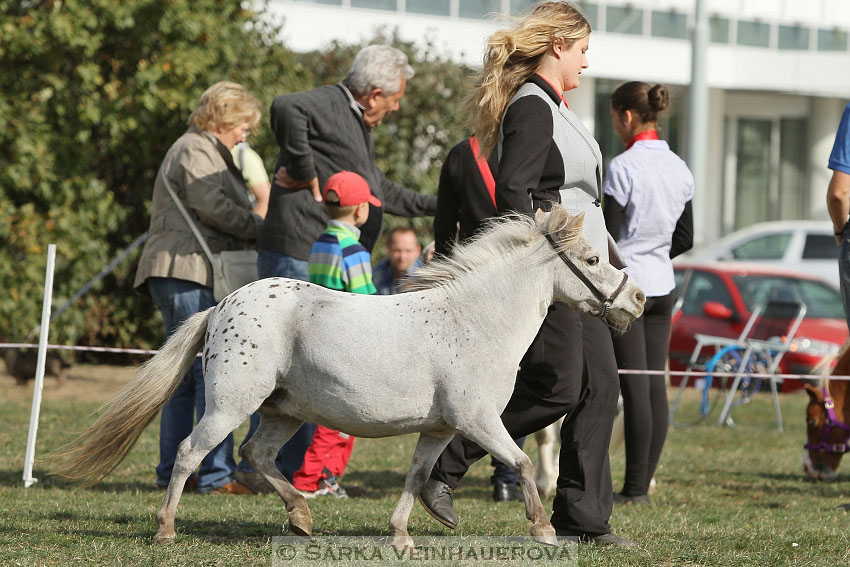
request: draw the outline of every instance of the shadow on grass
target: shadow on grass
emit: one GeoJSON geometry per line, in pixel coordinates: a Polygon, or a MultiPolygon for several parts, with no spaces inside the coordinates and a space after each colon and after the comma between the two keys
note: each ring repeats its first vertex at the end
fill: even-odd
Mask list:
{"type": "MultiPolygon", "coordinates": [[[[390,498],[397,499],[401,494],[405,485],[406,474],[387,470],[360,470],[346,475],[342,483],[350,494],[356,498],[376,499],[390,498]],[[352,488],[356,491],[353,495],[352,488]]],[[[455,494],[455,499],[475,499],[482,498],[488,500],[492,498],[492,487],[488,478],[476,477],[466,477],[455,494]]]]}
{"type": "MultiPolygon", "coordinates": [[[[35,486],[46,488],[53,488],[72,491],[85,490],[96,492],[160,492],[153,482],[129,481],[116,481],[104,480],[93,486],[87,487],[73,481],[47,475],[41,471],[34,471],[33,476],[39,480],[35,486]]],[[[0,470],[0,486],[23,486],[22,470],[0,470]]]]}

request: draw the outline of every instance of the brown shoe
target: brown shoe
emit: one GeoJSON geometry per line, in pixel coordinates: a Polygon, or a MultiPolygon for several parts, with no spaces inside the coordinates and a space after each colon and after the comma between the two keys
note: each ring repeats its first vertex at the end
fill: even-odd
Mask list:
{"type": "MultiPolygon", "coordinates": [[[[183,493],[193,492],[197,489],[198,485],[198,479],[197,475],[193,475],[188,478],[184,485],[183,493]]],[[[158,489],[163,491],[167,489],[168,485],[163,486],[161,485],[157,485],[158,489]]]]}
{"type": "Polygon", "coordinates": [[[275,491],[270,482],[257,471],[248,472],[236,471],[234,474],[234,480],[247,487],[254,493],[259,494],[274,493],[275,491]]]}
{"type": "Polygon", "coordinates": [[[238,481],[234,480],[214,490],[210,491],[211,494],[236,494],[240,495],[245,494],[253,494],[250,488],[249,488],[238,481]]]}

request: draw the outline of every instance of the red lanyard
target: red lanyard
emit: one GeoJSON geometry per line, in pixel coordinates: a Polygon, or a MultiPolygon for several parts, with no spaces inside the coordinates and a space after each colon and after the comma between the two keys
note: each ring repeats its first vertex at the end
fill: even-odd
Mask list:
{"type": "Polygon", "coordinates": [[[553,83],[543,76],[538,73],[537,75],[552,87],[564,103],[567,108],[570,108],[561,90],[558,89],[553,83]]]}
{"type": "Polygon", "coordinates": [[[495,182],[494,177],[485,156],[479,155],[480,147],[478,139],[474,136],[469,138],[469,144],[476,162],[476,163],[494,207],[497,207],[495,195],[495,182]]]}
{"type": "Polygon", "coordinates": [[[637,141],[648,140],[658,140],[659,138],[657,131],[653,129],[650,129],[639,133],[632,138],[626,146],[626,150],[630,149],[637,141]]]}

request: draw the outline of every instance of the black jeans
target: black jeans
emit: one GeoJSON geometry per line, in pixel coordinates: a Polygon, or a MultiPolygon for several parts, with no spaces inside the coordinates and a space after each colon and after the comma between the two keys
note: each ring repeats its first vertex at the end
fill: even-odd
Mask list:
{"type": "MultiPolygon", "coordinates": [[[[631,496],[646,495],[650,482],[653,477],[666,439],[669,417],[665,376],[629,374],[620,376],[620,386],[624,402],[626,461],[626,474],[622,493],[631,496]]],[[[634,322],[628,333],[612,337],[618,366],[622,369],[643,370],[664,370],[668,358],[672,308],[676,301],[673,292],[667,295],[647,298],[643,315],[634,322]]]]}
{"type": "MultiPolygon", "coordinates": [[[[537,336],[522,359],[514,391],[502,415],[502,420],[511,436],[516,438],[534,433],[567,414],[561,431],[560,470],[553,508],[552,523],[556,528],[582,533],[600,534],[611,532],[608,523],[612,509],[612,487],[608,451],[618,394],[617,372],[611,338],[606,324],[599,319],[572,311],[566,304],[556,303],[551,307],[537,336]]],[[[478,445],[459,435],[454,437],[435,465],[430,477],[457,488],[470,466],[486,454],[478,445]]]]}

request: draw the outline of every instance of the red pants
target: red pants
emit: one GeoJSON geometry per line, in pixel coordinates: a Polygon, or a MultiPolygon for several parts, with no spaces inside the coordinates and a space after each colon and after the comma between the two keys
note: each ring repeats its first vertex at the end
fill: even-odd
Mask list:
{"type": "Polygon", "coordinates": [[[305,454],[303,463],[293,476],[293,485],[296,489],[304,491],[313,491],[318,490],[320,481],[325,478],[342,476],[353,449],[354,437],[348,435],[336,430],[317,425],[312,441],[305,454]]]}

